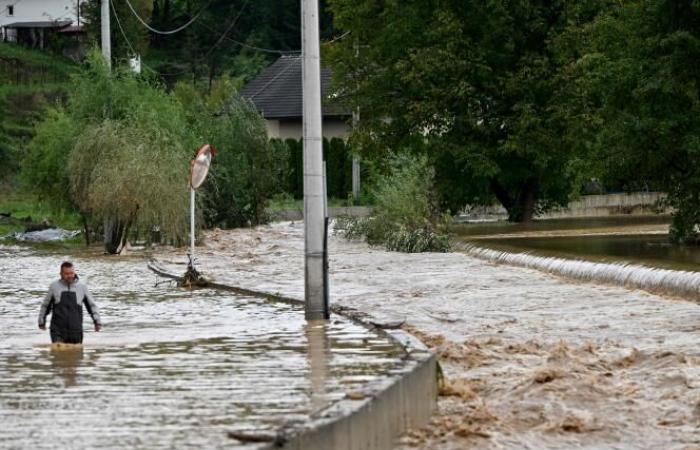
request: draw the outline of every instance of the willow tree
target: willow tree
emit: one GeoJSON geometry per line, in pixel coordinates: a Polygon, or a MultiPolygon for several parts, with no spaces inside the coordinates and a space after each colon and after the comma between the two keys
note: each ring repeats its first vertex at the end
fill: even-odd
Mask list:
{"type": "Polygon", "coordinates": [[[105,225],[105,248],[110,253],[117,253],[124,244],[130,230],[135,229],[149,230],[156,225],[169,236],[175,239],[184,240],[187,234],[188,196],[187,173],[188,161],[191,152],[180,142],[170,139],[167,133],[138,124],[122,123],[108,120],[99,124],[88,127],[80,136],[74,146],[69,163],[71,186],[76,203],[94,218],[101,219],[105,225]]]}
{"type": "Polygon", "coordinates": [[[80,212],[88,223],[104,232],[106,251],[113,254],[120,250],[130,230],[137,228],[145,231],[157,225],[175,239],[184,237],[187,221],[187,178],[190,158],[200,140],[189,128],[184,110],[180,102],[149,80],[127,71],[117,70],[111,75],[99,53],[93,53],[82,71],[73,78],[72,89],[67,105],[56,107],[39,126],[23,168],[24,178],[44,197],[80,212]]]}

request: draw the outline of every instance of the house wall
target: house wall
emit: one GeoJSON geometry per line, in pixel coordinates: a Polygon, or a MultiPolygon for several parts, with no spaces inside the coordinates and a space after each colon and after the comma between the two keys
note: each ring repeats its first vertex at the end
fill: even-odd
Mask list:
{"type": "Polygon", "coordinates": [[[77,23],[77,8],[78,0],[0,0],[0,30],[6,25],[16,22],[55,21],[72,21],[73,25],[77,23]],[[8,5],[14,5],[14,13],[12,16],[8,15],[8,5]]]}
{"type": "MultiPolygon", "coordinates": [[[[287,138],[300,139],[303,137],[303,130],[301,120],[266,120],[266,127],[269,138],[274,138],[289,139],[287,138]]],[[[323,136],[329,139],[336,137],[337,138],[346,139],[349,137],[351,128],[345,121],[338,119],[328,119],[324,119],[322,128],[323,136]]]]}

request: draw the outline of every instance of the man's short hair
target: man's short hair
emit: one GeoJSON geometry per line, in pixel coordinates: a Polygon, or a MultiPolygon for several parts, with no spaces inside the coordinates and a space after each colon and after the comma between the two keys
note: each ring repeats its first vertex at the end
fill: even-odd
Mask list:
{"type": "Polygon", "coordinates": [[[72,262],[66,261],[64,261],[61,265],[60,267],[62,271],[65,268],[72,268],[73,266],[72,262]]]}

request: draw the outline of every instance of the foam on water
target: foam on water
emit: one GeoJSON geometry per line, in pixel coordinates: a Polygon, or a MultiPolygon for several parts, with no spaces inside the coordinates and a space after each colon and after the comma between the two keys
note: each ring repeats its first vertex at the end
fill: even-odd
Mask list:
{"type": "Polygon", "coordinates": [[[700,272],[686,271],[649,267],[637,264],[623,263],[608,263],[535,255],[528,252],[510,252],[485,248],[470,244],[464,244],[462,248],[464,252],[472,256],[488,261],[541,270],[550,273],[586,281],[592,281],[646,290],[653,292],[672,294],[691,298],[695,300],[700,299],[700,272]]]}

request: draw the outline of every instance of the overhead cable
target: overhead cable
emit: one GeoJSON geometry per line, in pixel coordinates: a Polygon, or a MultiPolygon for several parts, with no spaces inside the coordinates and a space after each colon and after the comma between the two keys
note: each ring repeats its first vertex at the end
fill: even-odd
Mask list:
{"type": "Polygon", "coordinates": [[[134,8],[131,4],[129,0],[125,0],[129,8],[135,17],[149,30],[154,33],[164,35],[171,35],[183,30],[195,22],[204,11],[206,9],[210,6],[213,0],[211,0],[189,21],[183,25],[175,29],[166,31],[158,30],[153,28],[140,17],[134,8]]]}
{"type": "MultiPolygon", "coordinates": [[[[127,45],[131,50],[133,54],[138,58],[139,54],[131,43],[126,34],[123,28],[120,20],[116,10],[114,6],[113,2],[110,2],[112,10],[116,20],[119,30],[127,45]]],[[[141,65],[152,72],[157,74],[158,72],[141,61],[141,65]]]]}

